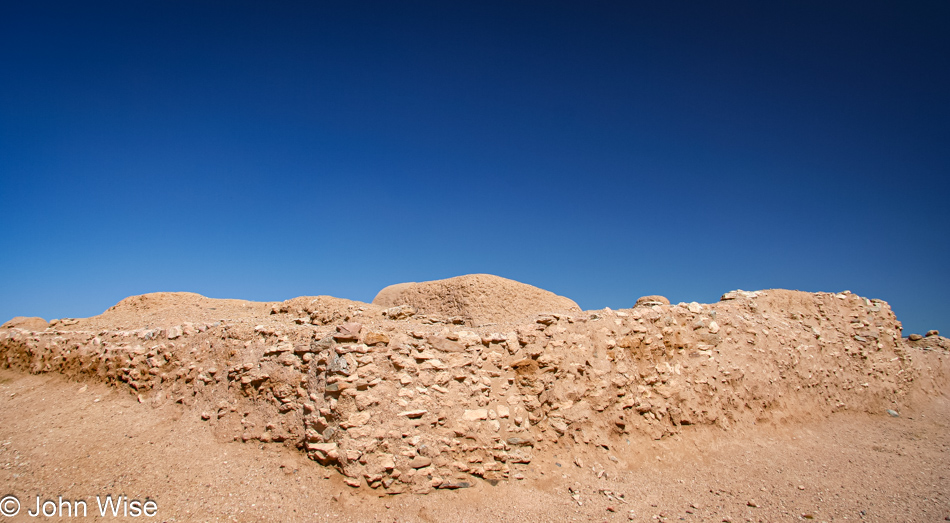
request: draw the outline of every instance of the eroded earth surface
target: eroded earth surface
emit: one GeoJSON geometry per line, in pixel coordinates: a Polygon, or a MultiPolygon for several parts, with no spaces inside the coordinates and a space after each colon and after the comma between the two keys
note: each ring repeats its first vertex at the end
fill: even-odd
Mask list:
{"type": "Polygon", "coordinates": [[[491,275],[472,276],[388,287],[371,304],[323,296],[268,303],[211,299],[188,293],[159,293],[127,298],[101,315],[83,319],[15,318],[0,330],[0,495],[16,495],[25,510],[46,499],[86,499],[95,513],[95,496],[109,494],[156,502],[159,521],[338,521],[615,520],[770,521],[799,520],[938,521],[950,517],[949,342],[937,333],[904,339],[899,321],[886,302],[844,293],[806,293],[786,290],[732,291],[715,304],[671,304],[661,296],[642,297],[628,309],[581,311],[571,299],[491,275]]]}

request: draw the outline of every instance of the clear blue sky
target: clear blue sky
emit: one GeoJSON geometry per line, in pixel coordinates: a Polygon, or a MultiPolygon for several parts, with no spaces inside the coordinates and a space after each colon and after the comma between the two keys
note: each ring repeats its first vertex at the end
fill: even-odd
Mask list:
{"type": "Polygon", "coordinates": [[[319,294],[369,301],[385,285],[485,272],[522,281],[571,297],[585,309],[630,307],[641,294],[664,294],[673,301],[713,302],[730,289],[790,288],[811,291],[850,291],[891,302],[907,333],[937,328],[950,333],[950,2],[479,2],[5,2],[0,5],[0,322],[14,316],[80,317],[98,314],[127,295],[159,291],[194,291],[211,297],[273,300],[319,294]]]}

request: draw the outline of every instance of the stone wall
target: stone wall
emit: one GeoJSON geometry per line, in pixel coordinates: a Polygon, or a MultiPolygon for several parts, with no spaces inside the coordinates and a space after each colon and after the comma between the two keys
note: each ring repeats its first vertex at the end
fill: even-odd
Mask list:
{"type": "Polygon", "coordinates": [[[653,298],[632,309],[534,315],[526,322],[470,327],[416,317],[412,308],[389,309],[326,297],[291,300],[269,307],[271,314],[252,319],[178,324],[160,328],[82,330],[83,322],[67,327],[61,322],[39,332],[17,327],[0,329],[0,365],[34,373],[55,372],[76,380],[97,379],[125,388],[155,408],[180,408],[205,418],[218,437],[291,446],[344,475],[347,484],[394,493],[465,487],[478,477],[492,482],[524,477],[532,460],[544,459],[563,443],[604,452],[604,473],[623,460],[623,444],[667,437],[695,426],[715,426],[725,430],[765,422],[778,422],[846,410],[899,412],[913,393],[947,393],[948,357],[945,348],[911,348],[901,337],[901,327],[887,303],[854,295],[771,290],[727,293],[718,304],[668,304],[653,298]]]}

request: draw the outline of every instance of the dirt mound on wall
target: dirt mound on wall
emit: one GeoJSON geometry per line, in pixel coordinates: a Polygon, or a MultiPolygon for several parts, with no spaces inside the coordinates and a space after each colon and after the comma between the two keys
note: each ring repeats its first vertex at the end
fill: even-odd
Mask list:
{"type": "Polygon", "coordinates": [[[446,279],[418,283],[412,282],[393,285],[382,289],[372,303],[384,307],[407,305],[413,307],[422,314],[462,319],[466,324],[473,325],[514,322],[542,313],[578,313],[581,309],[570,299],[530,285],[488,274],[473,274],[446,279]]]}
{"type": "Polygon", "coordinates": [[[19,328],[34,331],[41,331],[47,329],[48,323],[43,318],[35,317],[26,317],[18,316],[4,323],[0,328],[19,328]]]}
{"type": "Polygon", "coordinates": [[[127,297],[97,316],[82,319],[64,318],[50,321],[50,328],[91,329],[119,329],[149,327],[166,327],[186,323],[194,324],[203,322],[210,323],[232,319],[264,316],[271,304],[237,299],[216,299],[189,292],[158,292],[127,297]]]}

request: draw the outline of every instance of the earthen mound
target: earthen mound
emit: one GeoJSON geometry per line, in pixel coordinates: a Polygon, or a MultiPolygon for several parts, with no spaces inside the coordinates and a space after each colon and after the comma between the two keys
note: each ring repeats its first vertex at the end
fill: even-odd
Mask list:
{"type": "Polygon", "coordinates": [[[473,274],[446,279],[418,283],[412,282],[392,285],[383,289],[373,300],[373,304],[388,307],[410,305],[423,314],[447,317],[459,317],[472,325],[513,322],[542,313],[576,313],[582,310],[570,299],[536,287],[501,277],[485,274],[473,274]]]}
{"type": "Polygon", "coordinates": [[[233,319],[251,316],[258,317],[265,315],[270,304],[236,299],[216,299],[189,292],[157,292],[127,297],[101,314],[90,318],[75,320],[65,319],[54,323],[57,328],[68,327],[72,329],[121,328],[146,326],[161,327],[187,322],[212,322],[224,319],[233,319]]]}
{"type": "Polygon", "coordinates": [[[299,323],[309,323],[315,325],[326,325],[368,317],[382,316],[382,307],[358,301],[323,295],[319,296],[303,296],[272,305],[271,314],[290,314],[296,318],[299,323]]]}
{"type": "Polygon", "coordinates": [[[34,331],[41,331],[47,329],[48,323],[43,318],[35,317],[26,317],[18,316],[3,324],[0,328],[17,328],[34,331]]]}

